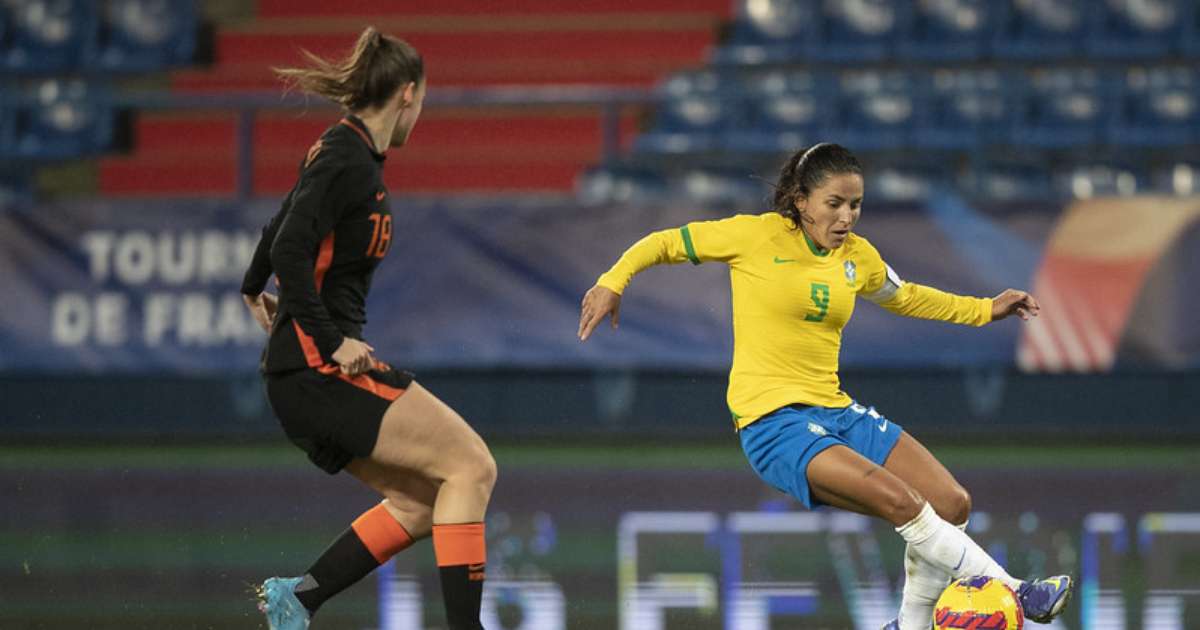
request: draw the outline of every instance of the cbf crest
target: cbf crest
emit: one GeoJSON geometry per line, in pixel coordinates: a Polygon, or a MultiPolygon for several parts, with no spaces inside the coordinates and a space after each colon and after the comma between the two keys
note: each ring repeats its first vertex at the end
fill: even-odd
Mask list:
{"type": "Polygon", "coordinates": [[[856,282],[856,266],[854,262],[849,260],[844,262],[844,270],[848,285],[853,286],[856,282]]]}

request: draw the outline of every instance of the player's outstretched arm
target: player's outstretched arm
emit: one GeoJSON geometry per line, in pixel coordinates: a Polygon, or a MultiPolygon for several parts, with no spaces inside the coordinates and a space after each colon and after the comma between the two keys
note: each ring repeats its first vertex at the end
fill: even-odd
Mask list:
{"type": "Polygon", "coordinates": [[[607,316],[611,315],[611,324],[613,329],[618,329],[621,295],[610,289],[596,284],[587,292],[582,300],[578,336],[581,341],[586,341],[598,324],[607,316]]]}
{"type": "Polygon", "coordinates": [[[1027,321],[1033,317],[1037,317],[1040,311],[1040,305],[1034,297],[1025,291],[1013,289],[1007,289],[992,299],[992,321],[998,321],[1014,314],[1027,321]]]}

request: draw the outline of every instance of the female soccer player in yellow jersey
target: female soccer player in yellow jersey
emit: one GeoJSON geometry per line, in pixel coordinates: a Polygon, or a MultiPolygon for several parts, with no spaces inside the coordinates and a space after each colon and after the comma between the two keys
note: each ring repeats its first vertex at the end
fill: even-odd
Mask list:
{"type": "Polygon", "coordinates": [[[1063,612],[1074,582],[1067,575],[1032,582],[1014,579],[963,531],[972,505],[968,493],[922,444],[874,409],[858,404],[839,389],[838,358],[842,331],[853,311],[858,296],[900,315],[978,326],[1013,315],[1026,319],[1037,316],[1040,306],[1030,294],[1009,288],[994,298],[962,297],[901,280],[868,241],[852,232],[860,217],[865,185],[860,164],[852,153],[837,144],[820,144],[794,154],[781,170],[772,212],[690,224],[653,233],[635,243],[583,298],[578,335],[584,341],[607,315],[616,329],[622,293],[635,274],[655,264],[718,261],[730,266],[733,311],[734,353],[727,397],[744,451],[754,471],[768,483],[810,507],[827,505],[887,519],[907,542],[905,558],[906,580],[899,617],[884,629],[930,630],[935,602],[951,577],[984,575],[1000,579],[1018,594],[1028,619],[1046,623],[1063,612]]]}

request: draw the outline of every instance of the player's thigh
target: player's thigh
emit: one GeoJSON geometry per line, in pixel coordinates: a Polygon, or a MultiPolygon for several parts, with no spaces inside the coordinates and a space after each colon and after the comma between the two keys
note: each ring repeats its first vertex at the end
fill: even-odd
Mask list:
{"type": "Polygon", "coordinates": [[[969,494],[927,448],[909,434],[904,432],[884,463],[884,467],[919,492],[942,518],[952,523],[958,524],[966,521],[972,508],[969,494]]]}
{"type": "Polygon", "coordinates": [[[495,465],[490,452],[482,439],[460,415],[417,383],[413,382],[404,395],[392,402],[384,416],[376,443],[370,455],[370,460],[392,467],[414,471],[436,483],[466,471],[483,476],[495,474],[495,465]]]}
{"type": "Polygon", "coordinates": [[[922,500],[918,492],[894,474],[843,445],[836,445],[824,450],[813,458],[807,469],[807,479],[813,495],[818,501],[860,513],[881,517],[898,526],[915,518],[922,500]]]}

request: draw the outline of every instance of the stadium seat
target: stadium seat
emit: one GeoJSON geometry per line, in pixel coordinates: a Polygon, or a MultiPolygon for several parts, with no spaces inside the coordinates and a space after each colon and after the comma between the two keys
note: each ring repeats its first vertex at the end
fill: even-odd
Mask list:
{"type": "Polygon", "coordinates": [[[1052,197],[1051,179],[1048,164],[1036,153],[1023,159],[1005,160],[978,160],[958,179],[959,189],[971,197],[1001,201],[1042,200],[1052,197]]]}
{"type": "Polygon", "coordinates": [[[901,202],[925,200],[935,193],[939,189],[953,184],[953,169],[950,163],[933,159],[906,157],[880,157],[870,160],[866,166],[868,181],[867,196],[872,200],[901,202]]]}
{"type": "Polygon", "coordinates": [[[76,157],[105,150],[113,143],[113,113],[106,90],[79,79],[45,79],[34,83],[29,90],[29,105],[23,108],[18,117],[16,132],[16,150],[21,156],[39,159],[62,159],[76,157]]]}
{"type": "Polygon", "coordinates": [[[828,128],[832,102],[830,96],[833,86],[828,76],[801,70],[773,70],[745,75],[741,82],[746,96],[745,115],[736,119],[738,123],[728,128],[723,146],[731,151],[772,154],[796,151],[800,147],[811,145],[824,139],[822,135],[828,128]]]}
{"type": "Polygon", "coordinates": [[[1124,59],[1161,57],[1171,52],[1183,29],[1183,4],[1196,0],[1159,0],[1134,2],[1126,0],[1118,2],[1096,2],[1089,9],[1089,33],[1084,47],[1090,57],[1124,59]]]}
{"type": "Polygon", "coordinates": [[[818,41],[820,10],[818,0],[742,0],[737,3],[737,11],[728,40],[714,49],[712,56],[713,62],[743,65],[789,62],[806,58],[811,54],[811,47],[818,41]]]}
{"type": "Polygon", "coordinates": [[[660,98],[653,128],[635,140],[635,150],[642,152],[675,154],[716,150],[723,131],[739,109],[734,101],[736,94],[724,85],[730,79],[712,71],[697,71],[676,74],[656,89],[660,98]]]}
{"type": "Polygon", "coordinates": [[[1112,144],[1146,146],[1176,146],[1196,143],[1200,131],[1200,75],[1193,66],[1170,66],[1166,67],[1134,68],[1127,70],[1113,110],[1113,120],[1109,128],[1109,139],[1112,144]]]}
{"type": "Polygon", "coordinates": [[[1194,159],[1190,161],[1172,161],[1152,167],[1150,177],[1150,186],[1149,193],[1187,196],[1200,194],[1200,160],[1194,159]]]}
{"type": "Polygon", "coordinates": [[[1135,164],[1115,161],[1085,160],[1054,167],[1052,174],[1052,180],[1055,192],[1058,196],[1082,199],[1105,196],[1129,196],[1147,191],[1149,187],[1149,176],[1144,169],[1135,164]]]}
{"type": "Polygon", "coordinates": [[[754,204],[756,209],[765,208],[772,193],[771,187],[746,169],[720,168],[696,168],[681,173],[671,179],[671,189],[676,197],[686,199],[696,204],[715,206],[749,205],[754,204]]]}
{"type": "Polygon", "coordinates": [[[1102,124],[1108,121],[1111,99],[1111,81],[1108,74],[1098,69],[1045,68],[1032,71],[1025,97],[1012,134],[1012,140],[1017,144],[1026,144],[1042,148],[1069,148],[1093,145],[1099,141],[1102,124]]]}
{"type": "Polygon", "coordinates": [[[1014,122],[1022,93],[1022,74],[994,69],[949,68],[936,70],[921,76],[923,99],[913,136],[913,146],[925,149],[973,150],[992,144],[1003,143],[1014,122]]]}
{"type": "Polygon", "coordinates": [[[881,61],[887,58],[892,51],[909,3],[889,0],[857,0],[853,2],[823,2],[824,11],[821,20],[820,36],[816,46],[811,49],[813,59],[835,62],[881,61]]]}
{"type": "Polygon", "coordinates": [[[16,3],[7,3],[6,11],[10,11],[10,33],[3,54],[2,66],[8,71],[35,73],[65,71],[77,68],[82,64],[83,51],[87,42],[91,40],[96,29],[96,12],[98,3],[91,0],[23,0],[16,3]]]}
{"type": "Polygon", "coordinates": [[[920,108],[915,77],[909,73],[897,70],[872,71],[848,71],[838,76],[833,118],[829,138],[854,150],[899,149],[910,141],[912,128],[920,108]]]}
{"type": "Polygon", "coordinates": [[[904,12],[905,23],[896,44],[898,55],[903,58],[918,60],[947,61],[963,61],[980,59],[986,54],[996,23],[996,3],[985,0],[944,0],[937,2],[914,2],[911,10],[904,12]]]}
{"type": "Polygon", "coordinates": [[[665,178],[654,170],[632,166],[616,165],[590,168],[576,178],[576,199],[585,205],[638,204],[661,202],[671,196],[670,186],[665,178]]]}
{"type": "Polygon", "coordinates": [[[1007,0],[993,3],[998,13],[992,48],[995,57],[1012,59],[1040,59],[1061,58],[1075,56],[1080,52],[1088,27],[1085,9],[1092,5],[1093,0],[1007,0]]]}
{"type": "Polygon", "coordinates": [[[195,52],[197,27],[194,4],[191,0],[109,0],[105,3],[94,53],[88,55],[87,64],[98,69],[121,71],[152,71],[189,63],[195,52]]]}
{"type": "Polygon", "coordinates": [[[1200,56],[1200,3],[1192,2],[1185,2],[1181,16],[1182,25],[1179,32],[1179,50],[1183,55],[1195,58],[1200,56]]]}

